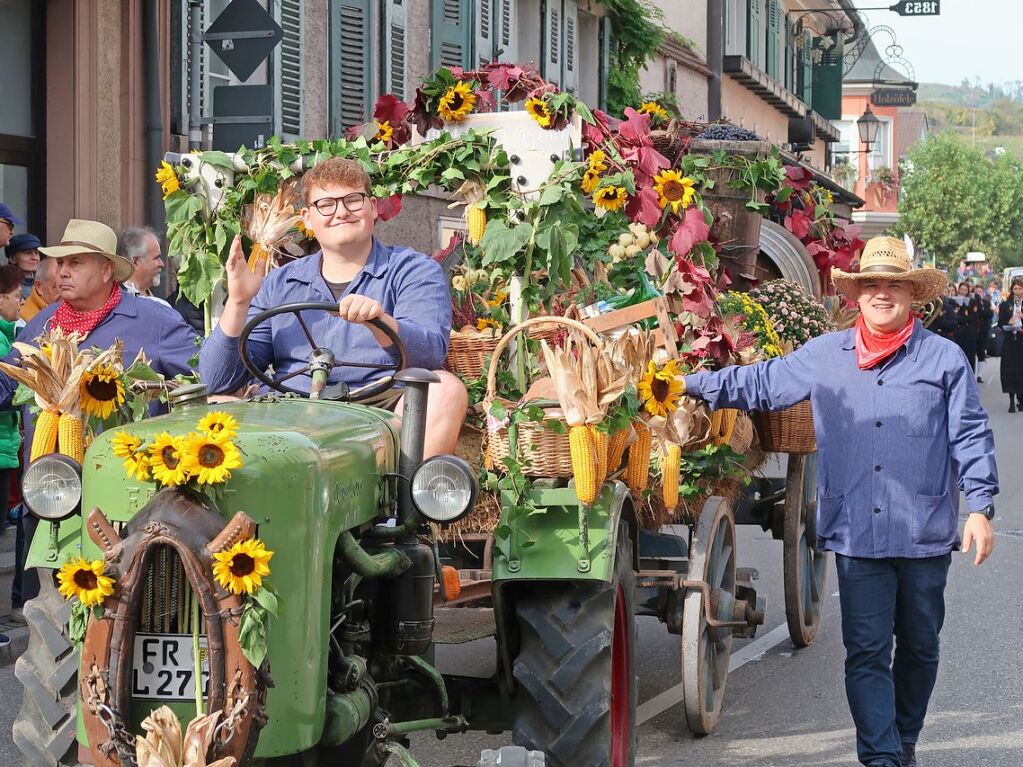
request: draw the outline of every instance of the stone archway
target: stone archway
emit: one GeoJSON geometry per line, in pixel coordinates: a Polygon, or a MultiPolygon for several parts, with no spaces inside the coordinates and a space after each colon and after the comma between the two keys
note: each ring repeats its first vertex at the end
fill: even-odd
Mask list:
{"type": "Polygon", "coordinates": [[[758,257],[758,271],[789,280],[798,284],[811,294],[819,298],[823,295],[821,279],[813,259],[799,240],[784,227],[767,219],[763,219],[760,233],[760,253],[758,257]]]}

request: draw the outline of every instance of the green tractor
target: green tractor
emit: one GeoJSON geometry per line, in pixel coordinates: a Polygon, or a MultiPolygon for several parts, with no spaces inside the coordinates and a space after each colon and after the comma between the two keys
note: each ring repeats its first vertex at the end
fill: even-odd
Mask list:
{"type": "MultiPolygon", "coordinates": [[[[418,732],[510,731],[517,746],[483,753],[479,765],[633,765],[636,697],[633,656],[638,532],[630,494],[619,481],[606,483],[596,504],[582,509],[566,482],[534,483],[535,502],[547,512],[516,523],[507,552],[467,544],[441,555],[428,523],[452,523],[473,509],[479,488],[468,463],[450,454],[422,460],[426,400],[433,373],[404,367],[404,352],[391,374],[406,390],[400,427],[392,413],[358,403],[378,390],[354,392],[329,386],[310,399],[249,364],[244,342],[252,328],[278,314],[337,310],[332,304],[293,304],[253,317],[239,340],[250,372],[278,391],[254,399],[216,406],[240,422],[236,442],[246,461],[215,499],[207,494],[127,479],[110,430],[96,437],[81,466],[60,454],[40,457],[26,471],[23,486],[25,501],[40,520],[27,565],[52,572],[74,556],[103,560],[115,590],[90,617],[81,643],[69,639],[69,607],[50,576],[24,611],[31,630],[30,647],[16,665],[24,700],[12,735],[27,765],[134,765],[142,720],[164,704],[185,724],[202,708],[223,715],[198,763],[229,757],[244,764],[416,765],[408,735],[418,732]],[[280,597],[279,617],[270,621],[265,661],[254,666],[240,651],[242,601],[213,578],[214,554],[256,535],[274,554],[269,580],[280,597]],[[441,674],[432,662],[435,644],[496,636],[496,672],[488,679],[441,674]],[[449,600],[438,586],[442,560],[463,568],[490,567],[484,591],[449,600]]],[[[174,391],[168,413],[123,428],[147,442],[161,433],[187,433],[210,408],[201,385],[174,391]]],[[[331,352],[311,345],[310,368],[314,383],[339,363],[331,352]]]]}

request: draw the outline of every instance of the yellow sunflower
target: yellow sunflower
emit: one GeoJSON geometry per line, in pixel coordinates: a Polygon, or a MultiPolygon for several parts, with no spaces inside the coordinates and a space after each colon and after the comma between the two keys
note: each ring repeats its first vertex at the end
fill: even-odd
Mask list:
{"type": "Polygon", "coordinates": [[[681,172],[674,170],[665,170],[654,176],[654,190],[659,196],[659,203],[662,208],[671,207],[672,212],[677,214],[680,209],[688,208],[692,203],[696,194],[695,183],[692,178],[682,176],[681,172]]]}
{"type": "Polygon", "coordinates": [[[598,188],[593,194],[592,199],[595,205],[600,208],[611,211],[616,210],[622,207],[626,204],[628,197],[626,190],[622,187],[612,185],[598,188]]]}
{"type": "Polygon", "coordinates": [[[378,131],[374,139],[387,144],[391,139],[393,134],[393,128],[389,121],[384,121],[379,124],[378,131]]]}
{"type": "Polygon", "coordinates": [[[659,370],[655,362],[650,362],[646,373],[638,384],[637,391],[644,408],[650,415],[655,416],[667,417],[678,408],[679,399],[682,393],[682,383],[677,376],[677,365],[674,361],[668,363],[659,370]]]}
{"type": "Polygon", "coordinates": [[[239,542],[226,551],[214,554],[213,574],[218,584],[235,594],[249,594],[262,586],[262,578],[270,574],[268,563],[275,553],[266,549],[264,543],[258,539],[250,538],[239,542]]]}
{"type": "Polygon", "coordinates": [[[550,105],[546,100],[538,97],[532,97],[527,99],[524,106],[526,110],[539,125],[544,128],[549,128],[553,123],[553,116],[550,105]]]}
{"type": "Polygon", "coordinates": [[[224,435],[228,438],[232,438],[236,436],[238,428],[238,423],[236,419],[229,414],[222,411],[211,411],[198,422],[197,428],[201,431],[208,434],[217,434],[224,435]]]}
{"type": "Polygon", "coordinates": [[[103,560],[96,560],[89,562],[80,556],[63,565],[58,572],[59,593],[67,599],[77,598],[83,605],[90,607],[101,604],[104,599],[113,593],[114,578],[104,575],[105,567],[103,560]]]}
{"type": "Polygon", "coordinates": [[[660,121],[669,121],[669,115],[665,108],[655,101],[650,101],[648,102],[643,102],[637,111],[643,114],[648,114],[660,121]]]}
{"type": "Polygon", "coordinates": [[[80,382],[80,392],[82,408],[87,415],[105,419],[111,415],[118,406],[124,403],[124,390],[119,371],[116,367],[106,364],[102,364],[83,373],[80,382]]]}
{"type": "Polygon", "coordinates": [[[315,235],[313,231],[307,227],[303,221],[299,219],[296,224],[296,229],[304,240],[311,240],[315,239],[315,235]]]}
{"type": "Polygon", "coordinates": [[[200,484],[212,485],[224,482],[231,476],[231,469],[240,468],[242,464],[240,452],[226,433],[208,433],[194,434],[189,436],[186,448],[185,462],[189,473],[196,478],[200,484]]]}
{"type": "Polygon", "coordinates": [[[588,195],[593,193],[600,181],[600,172],[592,167],[584,173],[581,183],[581,186],[584,193],[588,195]]]}
{"type": "Polygon", "coordinates": [[[148,449],[149,455],[149,462],[153,477],[165,486],[174,486],[182,484],[189,479],[186,444],[186,439],[182,437],[175,437],[164,431],[156,437],[148,449]]]}
{"type": "Polygon", "coordinates": [[[590,154],[588,158],[588,165],[590,170],[600,172],[608,170],[607,157],[604,151],[597,149],[590,154]]]}
{"type": "Polygon", "coordinates": [[[149,456],[142,447],[142,441],[139,437],[120,430],[113,438],[113,452],[115,456],[124,459],[124,467],[128,475],[138,481],[144,481],[150,478],[149,472],[150,468],[149,456]]]}
{"type": "Polygon", "coordinates": [[[165,200],[174,192],[179,190],[180,184],[176,173],[173,167],[165,161],[162,161],[160,166],[157,170],[155,176],[155,180],[161,185],[163,193],[163,199],[165,200]]]}
{"type": "Polygon", "coordinates": [[[460,81],[448,89],[440,99],[438,105],[438,113],[443,120],[461,122],[473,109],[477,98],[467,82],[460,81]]]}

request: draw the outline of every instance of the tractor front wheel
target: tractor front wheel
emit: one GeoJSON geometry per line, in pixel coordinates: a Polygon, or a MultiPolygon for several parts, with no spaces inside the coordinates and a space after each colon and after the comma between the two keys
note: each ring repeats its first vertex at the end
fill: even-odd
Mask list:
{"type": "Polygon", "coordinates": [[[635,756],[636,680],[635,665],[634,580],[632,546],[626,523],[619,526],[614,573],[610,583],[591,582],[539,584],[535,591],[517,602],[517,615],[522,644],[513,671],[521,693],[513,734],[516,744],[545,752],[549,767],[633,767],[635,756]]]}
{"type": "Polygon", "coordinates": [[[67,638],[67,623],[70,611],[69,604],[58,592],[48,571],[40,570],[40,595],[25,604],[24,615],[30,631],[29,645],[25,653],[16,662],[15,675],[23,687],[22,704],[13,728],[13,741],[22,754],[23,764],[33,767],[60,767],[77,764],[77,747],[75,735],[78,694],[77,683],[79,651],[67,638]]]}

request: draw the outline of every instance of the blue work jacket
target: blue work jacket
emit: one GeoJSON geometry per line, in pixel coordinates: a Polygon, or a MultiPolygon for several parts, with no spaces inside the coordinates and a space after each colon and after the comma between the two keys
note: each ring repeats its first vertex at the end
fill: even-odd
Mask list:
{"type": "Polygon", "coordinates": [[[917,320],[911,338],[893,357],[869,370],[858,369],[852,330],[831,333],[815,339],[790,355],[749,366],[738,366],[686,376],[687,393],[704,399],[713,408],[729,407],[758,411],[783,409],[809,398],[812,404],[819,457],[817,547],[855,558],[920,558],[942,555],[959,547],[958,490],[964,490],[970,512],[982,511],[998,492],[994,440],[968,360],[956,344],[928,331],[917,320]]]}
{"type": "MultiPolygon", "coordinates": [[[[408,366],[440,370],[447,352],[452,317],[449,288],[439,263],[411,249],[385,246],[374,238],[369,257],[341,297],[354,293],[380,301],[385,312],[397,321],[400,337],[406,349],[408,366]]],[[[267,309],[294,302],[336,302],[322,275],[322,253],[317,252],[275,270],[267,276],[248,310],[248,319],[267,309]]],[[[272,365],[278,378],[308,365],[311,345],[294,314],[281,314],[256,327],[247,340],[249,355],[261,371],[272,365]]],[[[398,361],[396,348],[382,348],[367,326],[339,320],[335,312],[303,312],[303,317],[317,345],[331,349],[338,360],[391,365],[398,361]]],[[[232,392],[251,379],[240,360],[237,337],[228,337],[218,326],[202,345],[199,366],[200,377],[211,393],[232,392]]],[[[329,383],[343,381],[353,388],[380,379],[383,371],[358,367],[339,367],[330,372],[329,383]]],[[[288,380],[285,385],[307,392],[312,380],[307,373],[288,380]]]]}

